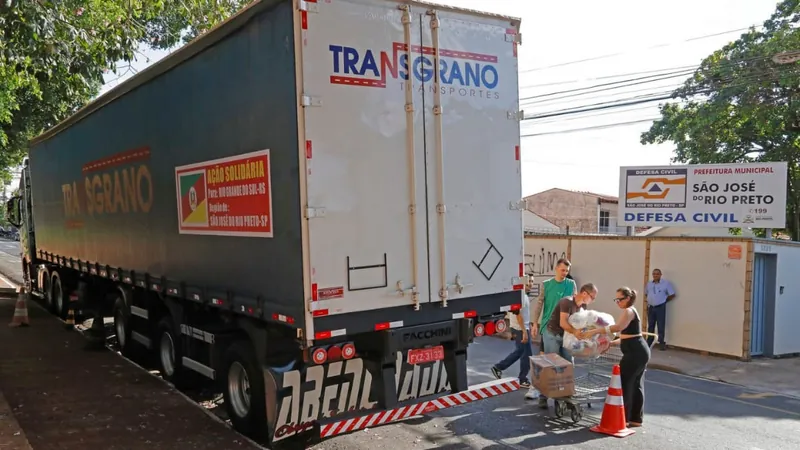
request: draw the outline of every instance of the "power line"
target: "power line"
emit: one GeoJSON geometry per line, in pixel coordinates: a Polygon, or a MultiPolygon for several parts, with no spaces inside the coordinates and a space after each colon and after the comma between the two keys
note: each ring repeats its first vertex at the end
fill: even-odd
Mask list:
{"type": "Polygon", "coordinates": [[[522,138],[529,137],[534,137],[559,134],[565,134],[585,131],[606,129],[649,122],[660,119],[660,117],[656,117],[652,118],[642,119],[632,121],[620,122],[610,124],[593,126],[554,131],[535,133],[529,133],[520,135],[522,138]]]}
{"type": "Polygon", "coordinates": [[[674,45],[715,37],[727,34],[749,30],[752,28],[760,28],[764,25],[752,25],[745,28],[736,29],[705,35],[694,37],[681,41],[675,41],[671,43],[664,43],[655,45],[640,49],[634,49],[616,53],[603,55],[555,64],[553,65],[534,68],[522,71],[519,73],[527,73],[555,68],[603,59],[614,57],[630,53],[634,51],[640,51],[647,50],[674,45]]]}
{"type": "MultiPolygon", "coordinates": [[[[662,118],[658,116],[655,117],[616,123],[584,127],[545,132],[521,134],[521,137],[532,137],[559,134],[563,134],[594,130],[598,130],[649,122],[662,118]]],[[[550,114],[545,114],[527,118],[525,120],[549,117],[554,117],[562,115],[618,107],[650,102],[662,99],[672,98],[674,93],[671,95],[639,100],[625,103],[621,103],[609,105],[603,105],[596,108],[586,108],[576,111],[555,112],[550,114]]],[[[747,77],[735,78],[738,82],[723,88],[730,88],[749,85],[764,74],[752,74],[747,77]],[[755,78],[755,80],[746,80],[749,78],[755,78]]],[[[706,94],[716,92],[716,89],[703,89],[688,93],[690,95],[695,95],[706,94]]],[[[732,77],[728,82],[734,79],[732,77]]]]}
{"type": "MultiPolygon", "coordinates": [[[[619,107],[630,106],[677,98],[674,89],[668,91],[652,92],[647,94],[613,100],[585,105],[570,107],[558,110],[532,115],[524,118],[524,120],[534,120],[544,118],[602,110],[619,107]]],[[[728,83],[732,81],[736,81],[735,83],[722,86],[718,88],[710,88],[702,89],[686,93],[689,95],[694,95],[707,94],[715,92],[719,89],[727,89],[751,85],[753,82],[760,81],[764,75],[775,75],[775,71],[767,71],[759,73],[750,74],[744,77],[730,77],[718,81],[721,83],[728,83]]],[[[775,81],[768,77],[763,80],[775,81]]],[[[793,71],[796,69],[788,69],[785,71],[793,71]]]]}
{"type": "MultiPolygon", "coordinates": [[[[669,72],[646,76],[642,77],[630,78],[613,82],[599,84],[583,87],[558,91],[532,96],[524,97],[520,99],[521,101],[546,97],[559,94],[569,94],[603,87],[621,85],[617,87],[624,87],[642,84],[674,78],[691,75],[701,67],[701,63],[689,68],[662,69],[662,71],[669,71],[669,72]]],[[[771,56],[760,56],[758,57],[748,58],[735,61],[722,61],[716,64],[715,68],[724,68],[734,66],[738,66],[743,63],[759,61],[771,59],[771,56]]],[[[598,92],[612,89],[608,88],[595,91],[598,92]]],[[[783,68],[788,69],[788,67],[783,68]]]]}
{"type": "Polygon", "coordinates": [[[601,112],[594,114],[578,115],[577,117],[555,118],[550,118],[543,120],[537,120],[532,123],[527,123],[531,125],[540,125],[577,120],[584,120],[596,117],[617,114],[623,114],[637,111],[652,110],[654,106],[645,106],[617,111],[616,110],[601,112]]]}
{"type": "Polygon", "coordinates": [[[657,74],[664,72],[691,69],[696,69],[700,66],[697,64],[693,65],[683,66],[643,71],[617,74],[600,76],[592,78],[567,80],[554,82],[531,85],[521,86],[520,89],[528,89],[540,87],[546,87],[584,82],[595,81],[625,77],[653,74],[657,74]]]}
{"type": "Polygon", "coordinates": [[[548,97],[561,94],[569,94],[581,91],[585,91],[597,88],[605,88],[590,92],[598,92],[630,86],[649,83],[657,81],[685,76],[690,74],[694,71],[685,70],[670,73],[633,78],[589,86],[580,88],[558,91],[521,98],[520,100],[530,100],[540,98],[548,97]],[[617,86],[621,84],[626,84],[623,86],[617,86]]]}
{"type": "Polygon", "coordinates": [[[624,100],[624,98],[611,98],[616,96],[640,93],[652,94],[659,93],[671,93],[683,85],[674,83],[667,85],[652,86],[640,89],[628,90],[617,92],[612,92],[599,95],[595,95],[586,97],[582,95],[572,95],[568,97],[581,97],[580,99],[572,100],[563,100],[567,97],[562,97],[544,100],[539,102],[526,101],[520,105],[524,106],[536,107],[543,106],[552,107],[561,104],[569,104],[578,101],[586,101],[598,99],[607,99],[610,101],[624,100]]]}
{"type": "Polygon", "coordinates": [[[613,83],[609,83],[587,87],[587,88],[563,91],[522,98],[520,101],[534,100],[534,99],[547,97],[559,94],[568,94],[549,99],[551,100],[555,100],[574,97],[589,94],[608,91],[645,84],[686,76],[691,74],[691,72],[681,72],[681,73],[665,76],[663,77],[644,80],[645,76],[638,80],[642,80],[644,81],[629,82],[637,79],[625,80],[613,83]],[[620,83],[627,83],[623,85],[616,85],[620,83]],[[588,89],[601,88],[596,90],[590,90],[588,89]],[[577,92],[584,90],[586,92],[577,92]]]}
{"type": "Polygon", "coordinates": [[[551,117],[555,117],[563,115],[602,110],[617,107],[638,105],[655,101],[665,100],[673,98],[673,94],[654,97],[647,95],[634,97],[627,101],[620,103],[618,101],[606,102],[602,102],[586,105],[582,107],[569,108],[558,110],[548,113],[544,113],[526,117],[522,120],[532,120],[551,117]]]}

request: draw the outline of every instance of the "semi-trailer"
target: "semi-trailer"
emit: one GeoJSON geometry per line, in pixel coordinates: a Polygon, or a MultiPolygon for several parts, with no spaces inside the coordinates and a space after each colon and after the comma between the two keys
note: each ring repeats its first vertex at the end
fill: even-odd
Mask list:
{"type": "MultiPolygon", "coordinates": [[[[260,0],[105,94],[33,140],[23,168],[19,195],[9,202],[9,212],[20,228],[26,286],[60,316],[75,306],[99,318],[113,316],[117,343],[125,354],[145,348],[158,358],[162,375],[177,386],[198,375],[220,382],[229,419],[237,430],[275,445],[330,437],[513,391],[520,385],[511,378],[469,387],[466,370],[468,347],[475,337],[503,330],[505,313],[519,311],[524,284],[520,151],[517,51],[520,40],[518,19],[414,1],[376,0],[260,0]]],[[[94,330],[103,336],[102,319],[94,330]]]]}

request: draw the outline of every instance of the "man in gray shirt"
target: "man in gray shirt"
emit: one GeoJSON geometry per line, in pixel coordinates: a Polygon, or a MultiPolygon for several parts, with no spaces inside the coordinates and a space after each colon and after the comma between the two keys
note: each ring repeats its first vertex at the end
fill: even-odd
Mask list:
{"type": "MultiPolygon", "coordinates": [[[[673,285],[670,281],[662,278],[662,273],[660,269],[656,268],[652,273],[653,280],[647,283],[645,291],[645,296],[648,306],[647,317],[648,315],[648,333],[654,333],[657,325],[659,345],[660,350],[666,350],[665,332],[666,314],[667,302],[673,299],[676,295],[673,285]]],[[[647,338],[648,345],[652,346],[653,342],[653,336],[647,338]]]]}

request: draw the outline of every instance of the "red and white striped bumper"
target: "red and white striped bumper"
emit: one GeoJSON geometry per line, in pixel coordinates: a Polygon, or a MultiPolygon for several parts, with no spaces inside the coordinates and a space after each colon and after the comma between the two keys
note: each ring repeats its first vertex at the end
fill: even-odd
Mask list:
{"type": "Polygon", "coordinates": [[[468,390],[448,395],[435,399],[390,410],[386,410],[327,424],[321,425],[320,430],[320,438],[324,439],[356,431],[400,421],[441,410],[501,395],[515,391],[520,388],[519,382],[515,377],[471,386],[468,390]]]}

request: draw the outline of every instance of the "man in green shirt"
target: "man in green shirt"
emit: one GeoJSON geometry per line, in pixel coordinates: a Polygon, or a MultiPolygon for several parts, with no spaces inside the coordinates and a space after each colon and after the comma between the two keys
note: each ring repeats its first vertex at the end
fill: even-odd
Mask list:
{"type": "MultiPolygon", "coordinates": [[[[547,326],[559,301],[563,298],[572,296],[577,293],[577,287],[575,281],[567,278],[571,265],[569,260],[563,258],[558,260],[555,269],[555,276],[543,282],[540,294],[533,312],[532,321],[534,322],[531,334],[535,336],[547,329],[547,326]]],[[[561,348],[551,348],[554,341],[541,339],[540,342],[540,349],[542,353],[551,353],[562,354],[561,348]]],[[[547,408],[547,398],[539,394],[539,406],[542,408],[547,408]]],[[[532,389],[525,397],[531,399],[535,395],[532,389]]]]}

